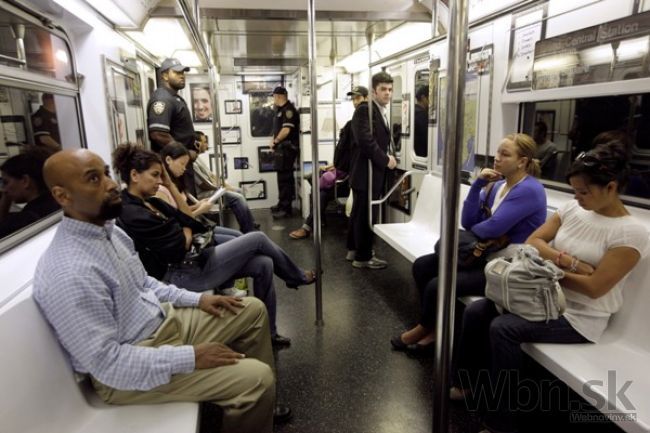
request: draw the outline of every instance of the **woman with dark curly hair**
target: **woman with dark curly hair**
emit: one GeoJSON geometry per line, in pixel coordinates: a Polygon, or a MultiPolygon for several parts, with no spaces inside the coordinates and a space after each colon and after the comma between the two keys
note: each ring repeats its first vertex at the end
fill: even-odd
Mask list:
{"type": "Polygon", "coordinates": [[[206,232],[205,227],[183,211],[182,200],[178,200],[179,193],[163,169],[160,156],[143,148],[129,145],[121,145],[113,152],[113,165],[128,189],[122,191],[123,207],[118,223],[132,239],[146,269],[151,276],[193,291],[203,291],[212,289],[227,281],[238,278],[251,277],[254,282],[254,294],[265,303],[269,314],[272,338],[274,345],[289,345],[291,340],[278,334],[276,328],[276,297],[273,279],[274,273],[290,287],[313,283],[316,277],[314,272],[300,269],[286,253],[262,232],[253,232],[242,235],[222,244],[203,250],[197,260],[190,262],[186,261],[186,254],[190,250],[194,233],[206,232]],[[179,210],[155,197],[160,185],[164,185],[171,191],[179,205],[179,210]]]}
{"type": "MultiPolygon", "coordinates": [[[[615,140],[578,155],[567,174],[567,180],[574,190],[575,200],[570,201],[528,237],[527,243],[535,247],[542,258],[551,260],[564,270],[564,277],[560,280],[566,299],[567,307],[563,315],[556,320],[532,322],[510,313],[499,314],[493,302],[485,299],[472,303],[464,313],[457,373],[451,377],[457,382],[451,393],[451,399],[462,399],[472,391],[472,396],[501,396],[492,401],[485,420],[486,431],[503,432],[517,432],[515,415],[518,409],[516,398],[520,389],[520,374],[523,361],[522,342],[562,343],[566,344],[597,342],[608,324],[610,316],[618,311],[623,301],[623,285],[629,273],[647,252],[648,232],[642,224],[629,214],[619,195],[625,186],[629,172],[625,148],[620,141],[615,140]],[[491,384],[479,382],[481,369],[488,370],[491,384]],[[488,386],[504,386],[500,389],[489,391],[488,386]]],[[[526,390],[530,401],[540,401],[535,388],[526,390]]]]}

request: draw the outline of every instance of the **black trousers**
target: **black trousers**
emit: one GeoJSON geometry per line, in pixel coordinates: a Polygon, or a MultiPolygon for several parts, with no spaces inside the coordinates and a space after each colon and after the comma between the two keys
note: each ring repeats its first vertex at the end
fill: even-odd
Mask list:
{"type": "MultiPolygon", "coordinates": [[[[371,229],[368,222],[368,191],[353,189],[353,206],[351,211],[349,228],[352,234],[348,242],[348,249],[356,251],[355,260],[360,261],[366,261],[372,259],[372,251],[374,238],[374,234],[371,229]],[[354,245],[349,241],[353,241],[354,245]]],[[[378,212],[378,208],[373,208],[372,220],[373,224],[377,221],[378,212]]],[[[373,199],[378,199],[380,194],[374,194],[373,199]]]]}
{"type": "MultiPolygon", "coordinates": [[[[434,329],[436,321],[438,288],[438,275],[439,259],[437,254],[433,253],[418,258],[414,263],[412,269],[414,279],[420,293],[421,305],[421,311],[420,324],[427,329],[434,329]]],[[[475,269],[460,269],[457,271],[456,284],[456,294],[457,298],[467,296],[484,296],[486,282],[483,268],[479,267],[475,269]]],[[[457,301],[457,305],[461,311],[463,306],[461,302],[457,301]]]]}
{"type": "Polygon", "coordinates": [[[279,194],[279,200],[278,205],[279,209],[290,213],[292,210],[292,202],[295,195],[295,186],[294,171],[292,167],[290,170],[277,170],[277,183],[279,194]]]}

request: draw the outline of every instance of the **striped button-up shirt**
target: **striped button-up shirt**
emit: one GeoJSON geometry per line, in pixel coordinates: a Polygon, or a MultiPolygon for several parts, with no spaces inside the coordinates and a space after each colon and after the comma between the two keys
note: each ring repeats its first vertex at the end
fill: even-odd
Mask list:
{"type": "Polygon", "coordinates": [[[166,285],[147,275],[129,237],[111,221],[106,223],[103,227],[64,217],[51,244],[38,263],[34,280],[34,298],[71,359],[73,368],[80,373],[89,374],[103,384],[122,390],[148,390],[169,382],[173,374],[188,373],[194,370],[194,349],[188,345],[175,346],[165,345],[156,348],[136,346],[137,343],[151,336],[164,320],[165,314],[160,302],[168,302],[177,307],[194,307],[198,305],[200,294],[180,289],[172,285],[166,285]]]}

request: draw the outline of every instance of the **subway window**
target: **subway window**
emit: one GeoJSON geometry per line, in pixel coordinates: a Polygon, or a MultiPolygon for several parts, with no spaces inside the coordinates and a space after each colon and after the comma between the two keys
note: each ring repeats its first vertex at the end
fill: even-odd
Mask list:
{"type": "Polygon", "coordinates": [[[266,137],[272,135],[274,115],[273,98],[267,91],[263,93],[249,93],[249,104],[250,132],[252,137],[266,137]]]}
{"type": "Polygon", "coordinates": [[[403,99],[402,78],[399,76],[393,76],[393,92],[391,102],[390,117],[391,129],[396,152],[401,152],[401,147],[402,125],[404,120],[402,117],[402,97],[403,99]]]}
{"type": "Polygon", "coordinates": [[[0,9],[0,49],[0,64],[14,67],[18,67],[62,81],[73,82],[75,81],[70,53],[68,46],[64,39],[37,25],[8,11],[0,9]]]}
{"type": "Polygon", "coordinates": [[[2,7],[0,12],[0,36],[0,64],[6,67],[0,75],[0,253],[16,245],[56,221],[60,209],[46,187],[42,173],[43,164],[50,155],[63,149],[79,148],[83,146],[83,138],[78,93],[75,86],[70,84],[74,75],[73,60],[66,41],[54,30],[50,32],[28,16],[2,7]],[[44,76],[54,80],[43,80],[44,76]]]}
{"type": "Polygon", "coordinates": [[[413,93],[414,97],[413,126],[413,135],[414,151],[416,156],[426,158],[428,154],[428,139],[429,105],[429,70],[420,70],[415,73],[413,93]]]}
{"type": "Polygon", "coordinates": [[[619,140],[625,145],[630,156],[631,172],[630,180],[623,194],[631,198],[640,199],[647,204],[650,197],[650,93],[619,95],[577,99],[548,101],[523,104],[522,131],[532,135],[538,146],[537,155],[542,167],[542,178],[550,181],[565,182],[565,175],[573,160],[582,152],[588,151],[603,141],[619,140]]]}

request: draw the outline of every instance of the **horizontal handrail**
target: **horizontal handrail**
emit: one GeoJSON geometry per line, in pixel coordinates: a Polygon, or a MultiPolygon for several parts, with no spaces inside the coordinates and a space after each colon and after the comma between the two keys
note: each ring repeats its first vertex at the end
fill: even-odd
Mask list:
{"type": "Polygon", "coordinates": [[[380,205],[388,199],[401,183],[404,179],[414,174],[422,174],[424,175],[432,173],[428,171],[416,170],[409,170],[404,173],[395,183],[392,187],[386,194],[385,196],[377,200],[371,200],[371,205],[380,205]]]}

